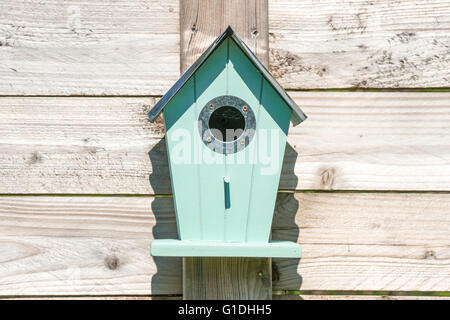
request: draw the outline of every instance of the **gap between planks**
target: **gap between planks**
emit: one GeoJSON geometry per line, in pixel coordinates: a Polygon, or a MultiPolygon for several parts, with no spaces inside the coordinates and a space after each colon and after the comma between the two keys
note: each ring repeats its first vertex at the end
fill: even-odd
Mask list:
{"type": "MultiPolygon", "coordinates": [[[[450,295],[427,295],[426,293],[418,292],[418,294],[408,295],[399,294],[396,292],[392,292],[392,295],[386,294],[371,294],[370,292],[362,294],[342,293],[325,294],[327,293],[317,294],[306,293],[296,294],[277,294],[274,291],[273,296],[273,300],[450,300],[450,295]]],[[[182,300],[182,295],[169,295],[165,296],[157,295],[121,295],[101,296],[103,295],[95,296],[54,296],[0,296],[0,300],[182,300]]]]}
{"type": "MultiPolygon", "coordinates": [[[[360,88],[356,87],[352,88],[346,88],[293,88],[292,89],[286,88],[285,89],[287,93],[292,92],[450,92],[450,87],[434,87],[412,88],[360,88]]],[[[74,94],[66,95],[29,95],[25,94],[15,95],[5,95],[0,94],[0,98],[153,98],[157,99],[162,97],[162,95],[91,95],[78,95],[74,94]]]]}
{"type": "MultiPolygon", "coordinates": [[[[75,194],[67,193],[0,193],[0,197],[128,197],[151,198],[173,198],[173,194],[122,194],[118,193],[112,194],[93,194],[73,193],[75,194]]],[[[318,190],[290,190],[288,189],[284,190],[280,189],[277,193],[300,193],[298,194],[307,193],[332,193],[339,194],[337,193],[350,194],[366,193],[375,194],[450,194],[450,191],[432,190],[318,190]]]]}

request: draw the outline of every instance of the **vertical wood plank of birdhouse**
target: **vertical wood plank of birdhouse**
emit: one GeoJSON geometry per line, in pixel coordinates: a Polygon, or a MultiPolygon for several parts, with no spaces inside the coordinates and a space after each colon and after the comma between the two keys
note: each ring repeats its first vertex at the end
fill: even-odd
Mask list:
{"type": "MultiPolygon", "coordinates": [[[[229,24],[239,36],[267,67],[269,59],[268,36],[268,0],[182,0],[180,4],[181,72],[183,73],[226,28],[229,24]]],[[[271,258],[202,258],[186,257],[183,261],[183,299],[271,299],[272,295],[271,264],[271,258]]]]}
{"type": "MultiPolygon", "coordinates": [[[[238,241],[254,240],[248,239],[246,234],[248,217],[251,213],[249,209],[250,202],[252,201],[251,192],[256,186],[252,184],[252,179],[254,166],[254,161],[257,154],[257,138],[256,134],[253,139],[245,149],[237,153],[227,155],[227,174],[231,180],[231,186],[230,191],[232,202],[229,212],[226,215],[226,220],[227,240],[238,241]]],[[[229,54],[228,73],[227,71],[229,85],[228,89],[230,95],[238,96],[244,100],[253,111],[256,119],[258,119],[260,110],[260,98],[262,82],[262,76],[249,59],[245,56],[240,48],[231,40],[229,40],[229,54]]]]}
{"type": "MultiPolygon", "coordinates": [[[[200,200],[203,240],[219,240],[223,241],[225,237],[224,222],[225,218],[224,195],[223,179],[226,174],[224,159],[224,155],[217,153],[206,147],[201,140],[199,145],[203,159],[198,167],[201,198],[200,200]]],[[[204,106],[208,104],[210,100],[218,96],[225,95],[227,86],[227,43],[223,42],[195,73],[195,93],[197,118],[204,106]]],[[[199,138],[198,132],[194,132],[193,139],[199,138]]]]}

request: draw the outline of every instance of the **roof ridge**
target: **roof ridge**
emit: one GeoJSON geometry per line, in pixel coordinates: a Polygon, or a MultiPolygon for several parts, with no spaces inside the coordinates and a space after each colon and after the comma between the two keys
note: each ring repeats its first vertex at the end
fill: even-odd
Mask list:
{"type": "Polygon", "coordinates": [[[245,43],[238,36],[234,31],[231,26],[228,26],[224,32],[219,36],[185,72],[148,113],[149,121],[154,122],[158,116],[169,102],[215,50],[226,38],[231,38],[238,46],[247,57],[270,84],[279,95],[292,110],[293,114],[292,121],[294,126],[304,121],[307,117],[300,108],[273,77],[267,69],[245,43]]]}

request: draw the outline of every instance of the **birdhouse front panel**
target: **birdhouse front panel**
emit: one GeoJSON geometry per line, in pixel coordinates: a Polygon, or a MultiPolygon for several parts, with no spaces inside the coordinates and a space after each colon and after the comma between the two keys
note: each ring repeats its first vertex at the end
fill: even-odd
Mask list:
{"type": "Polygon", "coordinates": [[[257,65],[253,62],[232,37],[225,37],[215,48],[166,103],[163,110],[166,128],[166,139],[179,238],[175,241],[156,240],[152,246],[152,254],[192,256],[299,256],[298,244],[287,242],[269,242],[271,225],[292,109],[257,65]]]}
{"type": "Polygon", "coordinates": [[[276,195],[291,111],[278,96],[256,68],[233,42],[227,38],[197,71],[174,100],[169,103],[164,110],[164,115],[167,126],[167,140],[177,216],[180,217],[179,235],[181,239],[236,241],[268,241],[276,195]],[[198,121],[202,121],[201,117],[206,118],[206,127],[210,124],[220,129],[244,130],[251,125],[254,132],[252,136],[226,138],[226,131],[220,136],[211,130],[205,136],[205,123],[202,123],[204,131],[198,131],[198,121]],[[238,101],[221,101],[216,98],[224,96],[238,101]],[[231,151],[221,145],[224,140],[231,146],[231,151]],[[277,158],[269,161],[268,153],[276,154],[277,158]],[[180,223],[184,218],[190,219],[188,224],[180,223]],[[180,147],[181,139],[186,139],[184,147],[180,147]],[[214,150],[210,146],[219,141],[214,150]],[[197,223],[196,227],[192,229],[191,223],[197,223]],[[262,152],[267,159],[260,159],[262,152]],[[189,152],[189,156],[179,152],[189,152]],[[251,112],[251,119],[246,115],[251,112]],[[261,146],[267,150],[259,150],[261,146]]]}

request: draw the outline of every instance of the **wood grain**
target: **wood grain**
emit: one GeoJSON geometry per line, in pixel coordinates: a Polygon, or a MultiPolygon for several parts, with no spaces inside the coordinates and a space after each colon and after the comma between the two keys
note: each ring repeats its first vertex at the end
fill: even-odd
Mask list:
{"type": "Polygon", "coordinates": [[[71,197],[7,197],[0,200],[1,230],[0,244],[2,248],[0,256],[0,294],[5,295],[61,295],[150,294],[170,294],[174,292],[181,293],[181,259],[151,258],[150,253],[150,242],[153,236],[168,238],[176,237],[176,228],[173,218],[173,208],[169,199],[160,200],[159,198],[71,197]],[[152,214],[153,209],[158,215],[152,214]]]}
{"type": "MultiPolygon", "coordinates": [[[[301,294],[303,295],[274,295],[273,300],[449,300],[450,297],[446,296],[413,296],[391,295],[350,295],[352,294],[344,295],[323,295],[313,294],[307,295],[301,294]]],[[[181,296],[69,296],[63,297],[65,296],[42,297],[39,296],[35,297],[0,297],[0,300],[28,300],[32,299],[47,300],[180,300],[181,296]]]]}
{"type": "MultiPolygon", "coordinates": [[[[412,88],[450,87],[450,5],[445,0],[383,1],[353,0],[337,4],[333,1],[244,0],[184,1],[144,1],[42,1],[34,3],[23,0],[0,3],[0,80],[0,153],[0,292],[0,296],[54,295],[87,296],[132,295],[182,295],[182,259],[149,256],[151,239],[177,237],[171,197],[107,196],[10,196],[6,194],[126,194],[143,195],[171,193],[163,123],[149,124],[146,113],[177,79],[181,70],[185,70],[229,24],[267,66],[270,30],[270,70],[285,88],[296,90],[320,88],[412,88]],[[49,96],[144,96],[140,98],[53,97],[49,96]]],[[[279,193],[273,227],[273,239],[297,241],[303,245],[302,259],[274,259],[272,269],[274,290],[327,290],[450,291],[450,193],[297,193],[279,193]]],[[[386,92],[290,92],[310,118],[302,125],[291,129],[279,188],[294,190],[317,190],[450,191],[450,93],[386,92]]],[[[233,260],[230,276],[240,278],[249,272],[255,276],[248,284],[249,291],[238,291],[239,298],[254,297],[266,298],[271,276],[267,265],[259,277],[260,263],[233,260]]],[[[232,260],[213,261],[207,259],[195,265],[213,273],[232,260]]],[[[211,277],[205,278],[210,287],[232,285],[223,277],[211,277]]],[[[195,288],[190,293],[206,296],[218,290],[207,291],[195,288]]],[[[328,299],[329,296],[301,296],[296,298],[328,299]]],[[[356,296],[332,296],[351,300],[356,296]]]]}
{"type": "Polygon", "coordinates": [[[401,88],[450,87],[450,3],[445,0],[431,1],[423,0],[403,1],[381,0],[377,1],[355,0],[343,1],[323,0],[319,1],[269,0],[270,70],[284,87],[290,89],[335,88],[401,88]]]}
{"type": "Polygon", "coordinates": [[[450,138],[450,93],[374,92],[324,92],[308,93],[296,92],[291,94],[309,117],[307,121],[290,130],[288,142],[293,149],[285,155],[285,171],[281,178],[280,187],[291,189],[353,190],[449,190],[450,174],[450,146],[447,142],[450,138]],[[295,176],[286,173],[295,171],[295,176]]]}
{"type": "Polygon", "coordinates": [[[206,258],[187,257],[183,259],[183,299],[190,300],[267,300],[272,298],[271,289],[272,282],[271,267],[271,258],[238,258],[234,257],[206,258]]]}
{"type": "Polygon", "coordinates": [[[179,75],[179,5],[177,0],[127,1],[110,1],[95,0],[86,2],[78,0],[69,2],[44,0],[40,1],[18,0],[16,1],[1,1],[0,9],[0,95],[163,95],[177,79],[179,75]]]}
{"type": "MultiPolygon", "coordinates": [[[[450,146],[447,142],[450,138],[450,93],[373,92],[291,92],[292,96],[308,115],[307,121],[290,130],[280,183],[280,189],[315,190],[450,190],[450,146]]],[[[171,193],[163,124],[159,118],[155,125],[148,122],[146,113],[154,104],[155,98],[18,98],[0,98],[0,193],[155,194],[171,193]]]]}
{"type": "MultiPolygon", "coordinates": [[[[152,238],[173,238],[177,236],[171,197],[60,197],[37,196],[17,197],[0,197],[0,274],[0,295],[127,295],[182,294],[181,258],[151,258],[149,251],[152,238]]],[[[450,291],[450,240],[448,231],[450,224],[450,194],[334,193],[280,193],[273,225],[273,239],[297,241],[302,245],[303,255],[302,259],[273,259],[273,290],[375,290],[398,291],[450,291]]]]}
{"type": "Polygon", "coordinates": [[[268,0],[185,0],[180,2],[181,47],[181,71],[184,72],[211,44],[228,26],[231,26],[238,35],[258,57],[265,65],[268,65],[269,56],[268,45],[268,0]]]}
{"type": "Polygon", "coordinates": [[[176,295],[175,296],[169,295],[157,295],[153,296],[147,295],[100,295],[96,296],[9,296],[0,296],[0,300],[181,300],[181,297],[176,295]]]}
{"type": "MultiPolygon", "coordinates": [[[[205,6],[199,6],[199,10],[180,10],[186,25],[182,25],[181,48],[183,52],[195,50],[188,60],[181,62],[184,70],[203,50],[229,24],[235,27],[237,32],[258,55],[267,51],[267,47],[259,46],[257,39],[266,34],[269,19],[271,70],[284,87],[292,89],[364,87],[369,88],[425,87],[448,87],[450,10],[447,0],[434,1],[418,0],[406,2],[353,0],[337,5],[331,1],[308,1],[270,0],[270,16],[240,24],[238,18],[256,11],[263,12],[267,6],[267,1],[249,1],[231,5],[226,1],[210,1],[208,6],[216,12],[224,12],[225,16],[203,15],[205,6]],[[207,23],[215,19],[217,28],[206,28],[207,23]]],[[[179,15],[178,0],[158,1],[112,2],[92,1],[88,3],[77,1],[71,3],[44,1],[34,4],[23,1],[3,1],[0,8],[2,20],[0,24],[0,77],[4,80],[0,84],[0,95],[162,95],[179,77],[179,15]]]]}
{"type": "Polygon", "coordinates": [[[313,294],[311,295],[297,295],[299,296],[291,295],[277,295],[272,298],[275,300],[450,300],[450,297],[446,296],[422,296],[382,295],[317,295],[313,294]]]}
{"type": "Polygon", "coordinates": [[[170,193],[170,184],[166,150],[162,139],[164,126],[160,121],[155,124],[148,122],[146,113],[154,104],[154,98],[131,99],[119,98],[4,98],[0,100],[4,102],[0,108],[0,141],[1,155],[0,176],[3,193],[170,193]],[[152,173],[152,164],[158,167],[158,171],[152,173]]]}
{"type": "MultiPolygon", "coordinates": [[[[279,199],[277,208],[299,207],[295,218],[298,229],[288,227],[279,213],[274,221],[273,234],[274,239],[298,240],[302,244],[303,256],[300,261],[277,259],[274,263],[280,272],[274,288],[289,288],[289,290],[304,290],[320,288],[324,290],[391,290],[449,291],[450,284],[447,280],[449,273],[449,260],[450,249],[448,231],[450,223],[448,194],[318,194],[308,193],[279,199]],[[430,272],[426,279],[418,280],[423,272],[430,272]]],[[[288,209],[283,209],[283,213],[292,212],[288,209]]]]}

